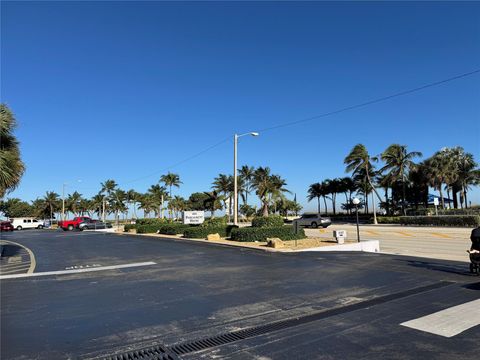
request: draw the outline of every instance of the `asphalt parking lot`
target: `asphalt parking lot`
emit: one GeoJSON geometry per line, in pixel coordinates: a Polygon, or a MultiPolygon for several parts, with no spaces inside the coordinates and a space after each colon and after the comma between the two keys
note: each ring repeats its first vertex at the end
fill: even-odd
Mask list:
{"type": "Polygon", "coordinates": [[[2,234],[2,239],[23,245],[35,255],[35,270],[25,278],[1,278],[1,359],[85,359],[100,358],[144,348],[156,347],[171,354],[171,358],[196,359],[452,359],[475,358],[480,351],[480,328],[477,323],[480,294],[480,278],[469,275],[467,263],[392,255],[352,253],[274,253],[178,240],[87,232],[39,231],[34,230],[2,234]]]}

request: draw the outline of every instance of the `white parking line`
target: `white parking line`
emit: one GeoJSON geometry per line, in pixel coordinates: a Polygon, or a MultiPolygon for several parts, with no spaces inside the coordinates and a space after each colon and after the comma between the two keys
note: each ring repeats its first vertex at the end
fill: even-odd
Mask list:
{"type": "Polygon", "coordinates": [[[472,327],[480,325],[480,299],[456,306],[425,316],[402,323],[400,325],[438,335],[446,337],[452,337],[472,327]]]}
{"type": "Polygon", "coordinates": [[[43,272],[24,274],[17,274],[0,276],[0,280],[7,279],[19,278],[34,277],[54,275],[65,275],[77,273],[93,272],[95,271],[112,270],[126,268],[145,266],[153,265],[157,264],[154,262],[144,262],[140,263],[135,263],[119,265],[107,266],[86,268],[70,270],[53,271],[43,272]]]}

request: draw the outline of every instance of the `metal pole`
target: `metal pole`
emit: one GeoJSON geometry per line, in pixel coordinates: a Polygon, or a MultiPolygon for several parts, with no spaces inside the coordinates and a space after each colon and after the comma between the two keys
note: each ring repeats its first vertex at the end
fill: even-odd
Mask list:
{"type": "Polygon", "coordinates": [[[63,183],[62,190],[62,221],[65,221],[65,183],[63,183]]]}
{"type": "Polygon", "coordinates": [[[359,224],[358,207],[358,205],[356,205],[356,218],[357,234],[357,242],[360,242],[359,224]]]}
{"type": "Polygon", "coordinates": [[[234,210],[233,208],[234,214],[234,225],[238,225],[238,204],[237,206],[238,200],[238,191],[237,186],[238,188],[237,181],[237,147],[238,135],[234,133],[234,171],[233,169],[234,175],[234,210]]]}

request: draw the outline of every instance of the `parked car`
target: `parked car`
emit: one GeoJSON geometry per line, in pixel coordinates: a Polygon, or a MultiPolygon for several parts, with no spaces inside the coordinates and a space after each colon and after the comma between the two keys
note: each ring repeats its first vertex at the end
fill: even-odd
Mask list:
{"type": "Polygon", "coordinates": [[[10,221],[3,221],[1,222],[0,223],[0,231],[12,231],[15,229],[10,221]]]}
{"type": "Polygon", "coordinates": [[[85,222],[91,220],[91,218],[86,216],[79,216],[81,217],[76,217],[75,216],[73,220],[67,220],[59,221],[58,223],[58,227],[63,229],[65,231],[71,231],[78,228],[79,224],[83,222],[85,222]]]}
{"type": "Polygon", "coordinates": [[[304,214],[299,218],[295,219],[293,222],[297,222],[299,226],[316,228],[320,226],[324,228],[327,228],[330,224],[331,226],[331,219],[327,217],[323,217],[315,213],[316,214],[310,214],[306,213],[308,214],[304,214]]]}
{"type": "Polygon", "coordinates": [[[81,231],[86,230],[92,230],[101,229],[112,228],[112,225],[109,223],[105,223],[99,220],[89,219],[89,220],[82,222],[78,225],[78,229],[81,231]]]}
{"type": "Polygon", "coordinates": [[[21,218],[13,218],[9,219],[13,226],[15,230],[30,229],[40,229],[44,228],[44,221],[31,217],[25,217],[21,218]]]}

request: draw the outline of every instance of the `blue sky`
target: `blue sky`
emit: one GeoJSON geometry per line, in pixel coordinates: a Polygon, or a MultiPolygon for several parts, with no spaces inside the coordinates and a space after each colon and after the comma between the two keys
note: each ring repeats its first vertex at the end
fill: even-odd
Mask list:
{"type": "MultiPolygon", "coordinates": [[[[62,182],[69,182],[68,193],[77,190],[86,196],[95,195],[101,182],[112,177],[125,189],[144,191],[174,164],[234,134],[266,128],[277,124],[306,118],[468,72],[480,68],[480,3],[470,2],[364,2],[244,3],[226,2],[184,3],[143,2],[2,2],[1,9],[1,98],[16,114],[19,124],[18,133],[27,170],[19,188],[9,195],[31,200],[51,189],[61,194],[62,182]]],[[[257,138],[242,138],[239,145],[239,165],[267,166],[287,179],[288,187],[309,210],[316,208],[314,203],[306,204],[306,192],[309,184],[328,178],[345,176],[343,158],[356,143],[364,143],[372,154],[380,154],[390,143],[402,143],[429,156],[442,147],[461,145],[480,161],[480,78],[478,74],[420,92],[303,124],[264,132],[257,138]]],[[[232,144],[231,140],[170,170],[179,174],[184,184],[177,193],[187,197],[191,192],[208,190],[217,173],[232,173],[232,144]]],[[[469,197],[475,203],[480,203],[480,192],[476,188],[469,197]]]]}

